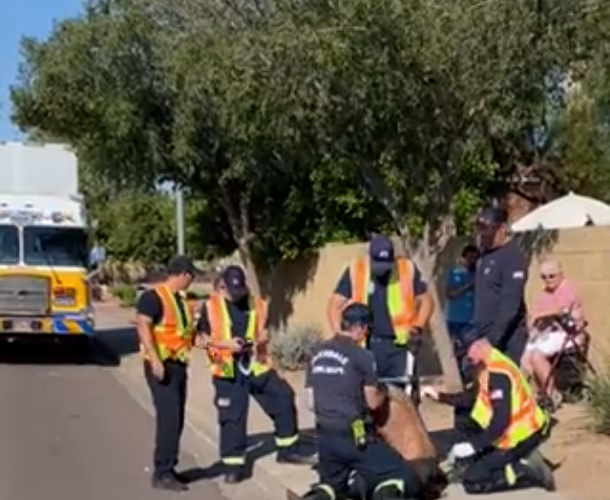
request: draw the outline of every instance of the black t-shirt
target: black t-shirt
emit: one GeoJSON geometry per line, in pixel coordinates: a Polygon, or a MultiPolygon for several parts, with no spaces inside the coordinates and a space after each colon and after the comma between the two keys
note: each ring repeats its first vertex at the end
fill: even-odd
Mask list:
{"type": "MultiPolygon", "coordinates": [[[[148,290],[143,292],[136,305],[136,312],[144,316],[151,318],[153,325],[158,325],[161,321],[164,313],[162,301],[158,294],[155,290],[148,290]]],[[[185,325],[186,319],[184,299],[176,292],[174,296],[180,312],[182,321],[185,325]]]]}
{"type": "Polygon", "coordinates": [[[524,295],[528,276],[528,262],[523,252],[519,247],[516,241],[512,240],[502,246],[486,252],[477,264],[475,287],[475,300],[474,325],[485,334],[492,344],[502,350],[511,336],[517,332],[525,333],[527,312],[524,295]]]}
{"type": "MultiPolygon", "coordinates": [[[[251,306],[249,297],[237,302],[233,302],[224,298],[231,324],[231,332],[233,338],[238,338],[245,339],[249,322],[251,306]]],[[[211,329],[206,305],[205,302],[201,309],[200,316],[197,325],[197,332],[210,335],[211,329]]],[[[264,326],[267,328],[268,324],[264,326]]]]}
{"type": "Polygon", "coordinates": [[[335,337],[322,343],[316,350],[308,367],[305,386],[313,390],[314,410],[318,427],[330,430],[349,430],[352,423],[357,419],[370,420],[363,392],[364,386],[374,386],[377,382],[374,358],[370,352],[357,345],[354,341],[346,337],[336,335],[335,337]]]}

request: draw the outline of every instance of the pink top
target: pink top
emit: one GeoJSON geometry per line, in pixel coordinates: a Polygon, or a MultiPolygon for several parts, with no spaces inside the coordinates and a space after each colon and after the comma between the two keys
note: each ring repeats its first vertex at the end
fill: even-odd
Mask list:
{"type": "Polygon", "coordinates": [[[581,325],[585,323],[585,320],[582,305],[579,295],[575,287],[568,280],[563,279],[557,288],[553,291],[543,290],[536,300],[534,306],[534,315],[564,309],[571,309],[571,313],[574,320],[581,325]]]}

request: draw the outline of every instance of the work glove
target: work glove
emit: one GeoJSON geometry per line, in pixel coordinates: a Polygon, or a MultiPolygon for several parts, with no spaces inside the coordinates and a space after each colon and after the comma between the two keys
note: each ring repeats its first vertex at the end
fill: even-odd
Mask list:
{"type": "Polygon", "coordinates": [[[434,387],[430,385],[425,385],[421,387],[420,394],[425,397],[427,397],[435,401],[438,401],[440,396],[439,391],[434,387]]]}
{"type": "Polygon", "coordinates": [[[476,451],[473,447],[469,442],[463,442],[461,443],[456,443],[451,449],[448,455],[447,459],[449,464],[452,465],[458,460],[465,459],[475,455],[476,451]]]}

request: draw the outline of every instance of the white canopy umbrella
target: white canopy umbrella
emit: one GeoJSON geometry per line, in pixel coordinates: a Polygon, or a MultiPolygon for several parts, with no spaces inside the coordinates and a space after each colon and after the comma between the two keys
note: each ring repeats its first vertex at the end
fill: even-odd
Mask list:
{"type": "Polygon", "coordinates": [[[583,227],[587,225],[610,225],[610,205],[595,199],[574,194],[570,192],[569,194],[544,205],[536,209],[514,223],[511,227],[513,232],[521,232],[542,229],[559,229],[583,227]]]}

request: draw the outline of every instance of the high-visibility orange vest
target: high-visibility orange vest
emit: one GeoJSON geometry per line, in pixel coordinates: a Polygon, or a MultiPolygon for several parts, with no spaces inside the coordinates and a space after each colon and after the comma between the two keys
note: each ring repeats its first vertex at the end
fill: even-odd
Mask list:
{"type": "MultiPolygon", "coordinates": [[[[251,297],[245,340],[255,344],[254,360],[251,364],[251,374],[257,376],[262,374],[271,368],[271,364],[266,345],[257,345],[257,340],[264,331],[267,314],[266,302],[257,297],[251,297]]],[[[211,331],[210,334],[213,341],[226,341],[232,338],[231,320],[225,297],[218,293],[213,293],[206,302],[206,308],[211,331]]],[[[212,375],[221,378],[233,378],[235,374],[235,363],[232,352],[228,349],[210,347],[207,351],[212,375]]]]}
{"type": "Polygon", "coordinates": [[[511,398],[511,413],[510,423],[504,433],[494,445],[498,448],[505,449],[511,449],[543,428],[548,422],[548,415],[538,406],[533,392],[522,371],[514,364],[512,360],[494,348],[491,357],[484,368],[478,376],[479,384],[477,399],[470,416],[484,429],[490,424],[493,415],[492,404],[492,395],[489,390],[489,373],[501,373],[510,378],[512,390],[511,394],[505,396],[511,398]]]}
{"type": "MultiPolygon", "coordinates": [[[[192,345],[194,331],[193,318],[191,311],[185,300],[178,298],[165,285],[161,285],[154,288],[154,292],[158,295],[162,305],[163,315],[159,324],[153,326],[152,335],[154,345],[162,362],[169,359],[183,362],[187,362],[192,345]],[[182,305],[183,315],[181,312],[178,300],[182,300],[182,305]]],[[[145,357],[147,357],[142,346],[141,351],[145,357]]]]}
{"type": "MultiPolygon", "coordinates": [[[[413,263],[406,258],[398,258],[392,272],[387,291],[387,305],[390,315],[394,331],[395,343],[399,345],[404,345],[408,342],[410,330],[416,325],[417,317],[413,287],[413,263]]],[[[366,257],[360,257],[351,264],[349,269],[350,275],[352,294],[350,303],[356,302],[368,305],[371,280],[370,269],[370,260],[366,257]]]]}

